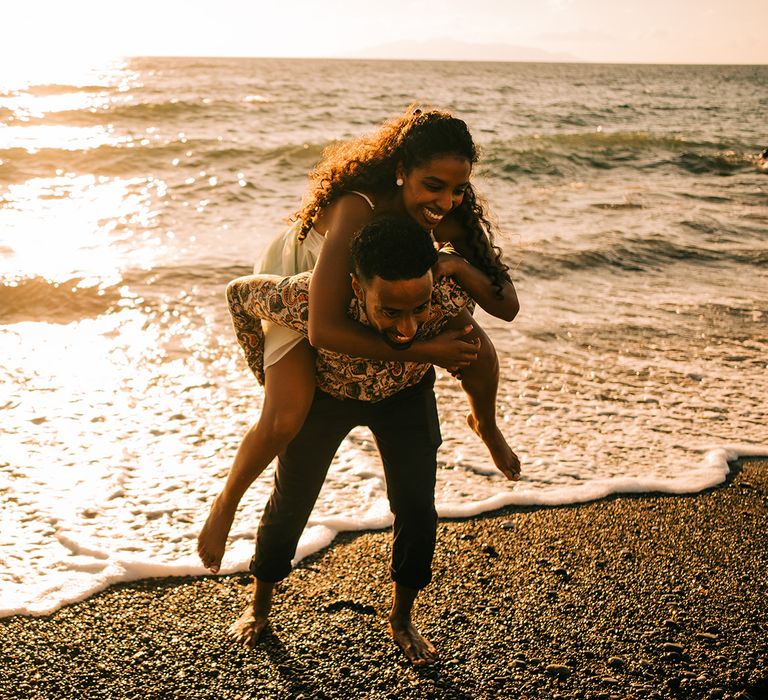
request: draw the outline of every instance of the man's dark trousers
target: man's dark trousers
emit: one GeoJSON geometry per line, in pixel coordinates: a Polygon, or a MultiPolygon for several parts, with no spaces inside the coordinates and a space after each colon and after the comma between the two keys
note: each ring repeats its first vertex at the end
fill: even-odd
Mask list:
{"type": "Polygon", "coordinates": [[[431,563],[435,545],[437,518],[434,503],[437,448],[442,443],[434,393],[434,369],[430,369],[420,382],[378,402],[334,398],[318,389],[304,425],[299,433],[279,457],[273,490],[257,531],[256,553],[251,562],[251,571],[260,581],[275,582],[288,576],[300,536],[305,527],[327,474],[328,468],[342,440],[356,426],[369,426],[374,436],[383,462],[390,508],[394,515],[391,573],[393,581],[414,589],[424,588],[431,581],[431,563]]]}

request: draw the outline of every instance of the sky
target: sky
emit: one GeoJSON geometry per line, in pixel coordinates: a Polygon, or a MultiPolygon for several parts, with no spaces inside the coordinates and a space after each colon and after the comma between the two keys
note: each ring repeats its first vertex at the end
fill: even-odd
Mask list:
{"type": "MultiPolygon", "coordinates": [[[[470,0],[389,0],[385,3],[368,3],[361,0],[135,0],[120,3],[101,0],[28,0],[6,3],[3,9],[3,38],[0,42],[0,74],[4,64],[86,61],[115,56],[237,56],[338,57],[359,55],[372,47],[399,41],[453,40],[473,44],[500,43],[536,49],[582,61],[645,63],[768,63],[768,0],[470,0]]],[[[458,47],[456,58],[471,58],[458,47]]]]}

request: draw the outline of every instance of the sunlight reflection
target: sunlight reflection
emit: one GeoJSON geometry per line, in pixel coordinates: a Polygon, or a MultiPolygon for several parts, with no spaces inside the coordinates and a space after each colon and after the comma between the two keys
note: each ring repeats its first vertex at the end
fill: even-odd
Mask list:
{"type": "Polygon", "coordinates": [[[44,277],[51,281],[62,281],[78,276],[115,284],[120,280],[120,272],[128,263],[145,268],[155,259],[160,241],[151,237],[131,251],[129,260],[116,244],[122,239],[131,238],[134,226],[146,233],[156,214],[150,210],[151,188],[157,185],[141,179],[123,180],[85,175],[77,177],[35,178],[22,185],[10,185],[6,199],[11,204],[0,210],[0,254],[4,254],[3,277],[7,280],[29,277],[44,277]]]}
{"type": "Polygon", "coordinates": [[[0,92],[11,93],[28,90],[33,85],[84,87],[99,86],[111,86],[125,78],[125,60],[121,58],[97,58],[60,53],[53,61],[47,53],[27,54],[14,61],[4,61],[0,81],[0,92]]]}
{"type": "Polygon", "coordinates": [[[47,114],[69,111],[82,110],[96,110],[108,107],[109,101],[105,86],[103,93],[91,94],[80,92],[68,92],[64,94],[55,94],[44,96],[36,95],[24,92],[10,97],[0,98],[0,107],[12,110],[15,116],[8,121],[18,121],[23,122],[31,118],[40,118],[47,114]]]}
{"type": "Polygon", "coordinates": [[[29,125],[27,126],[7,126],[0,131],[0,149],[23,148],[33,153],[43,149],[83,150],[95,148],[104,145],[115,145],[128,143],[132,141],[132,137],[128,136],[117,137],[113,135],[113,128],[109,126],[73,127],[75,126],[29,125]]]}

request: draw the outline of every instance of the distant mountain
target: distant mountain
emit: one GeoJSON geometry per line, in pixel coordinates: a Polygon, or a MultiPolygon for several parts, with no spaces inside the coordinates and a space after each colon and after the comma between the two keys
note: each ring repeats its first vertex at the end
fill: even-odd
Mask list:
{"type": "Polygon", "coordinates": [[[565,53],[557,53],[535,48],[518,46],[500,43],[469,43],[446,38],[437,38],[424,41],[408,40],[387,43],[337,56],[347,58],[372,58],[395,59],[433,60],[488,61],[558,62],[569,62],[580,61],[578,57],[565,53]]]}

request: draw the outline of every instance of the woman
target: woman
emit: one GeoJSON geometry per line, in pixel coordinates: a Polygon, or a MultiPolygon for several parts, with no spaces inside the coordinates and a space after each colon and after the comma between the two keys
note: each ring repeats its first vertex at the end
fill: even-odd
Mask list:
{"type": "Polygon", "coordinates": [[[242,440],[222,492],[217,496],[198,539],[198,552],[204,565],[216,574],[219,569],[227,538],[239,501],[249,486],[302,427],[314,394],[314,358],[312,346],[372,359],[430,362],[458,374],[470,403],[469,425],[487,445],[497,467],[510,479],[519,479],[519,462],[499,430],[494,416],[499,367],[493,346],[468,313],[456,318],[450,328],[431,340],[414,343],[406,349],[395,349],[369,329],[353,322],[345,316],[351,297],[348,252],[351,235],[375,216],[409,216],[434,236],[438,245],[450,245],[451,253],[442,253],[435,275],[452,275],[486,312],[511,322],[519,309],[516,292],[493,239],[493,228],[469,180],[478,153],[465,123],[443,111],[408,110],[373,134],[329,147],[317,168],[310,175],[311,189],[291,228],[271,244],[254,272],[290,275],[315,267],[310,291],[309,342],[288,329],[270,325],[265,332],[264,371],[265,397],[261,415],[242,440]]]}

